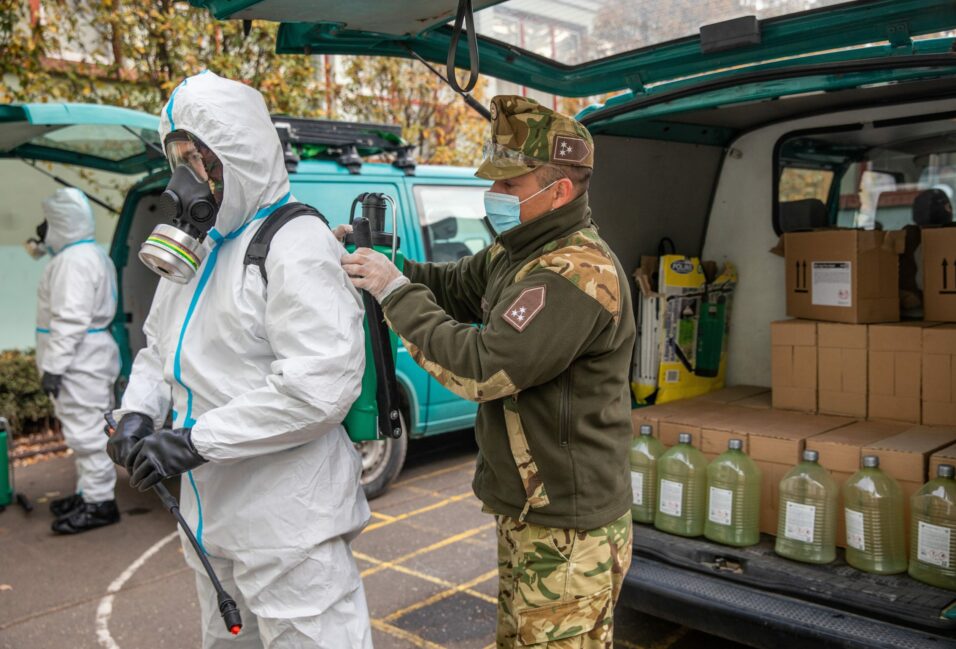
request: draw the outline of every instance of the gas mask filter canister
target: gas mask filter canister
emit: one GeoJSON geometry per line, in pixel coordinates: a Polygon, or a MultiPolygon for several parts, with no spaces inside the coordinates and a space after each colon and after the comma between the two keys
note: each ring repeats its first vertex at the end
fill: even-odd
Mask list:
{"type": "Polygon", "coordinates": [[[162,219],[169,222],[157,226],[141,247],[138,256],[145,265],[161,276],[181,284],[187,283],[193,278],[205,255],[205,249],[202,244],[207,234],[214,224],[218,210],[218,204],[207,182],[199,178],[193,168],[187,165],[179,165],[175,169],[165,191],[160,197],[158,206],[162,219]]]}

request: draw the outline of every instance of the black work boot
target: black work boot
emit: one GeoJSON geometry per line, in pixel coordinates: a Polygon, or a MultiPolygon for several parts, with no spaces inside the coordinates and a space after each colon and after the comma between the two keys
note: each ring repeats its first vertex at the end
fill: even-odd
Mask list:
{"type": "Polygon", "coordinates": [[[64,516],[54,521],[51,527],[54,532],[61,534],[75,534],[119,522],[121,516],[114,500],[94,503],[86,503],[64,516]]]}
{"type": "Polygon", "coordinates": [[[84,504],[81,494],[74,494],[69,496],[51,501],[49,507],[51,513],[57,518],[62,517],[76,509],[80,506],[84,504]]]}

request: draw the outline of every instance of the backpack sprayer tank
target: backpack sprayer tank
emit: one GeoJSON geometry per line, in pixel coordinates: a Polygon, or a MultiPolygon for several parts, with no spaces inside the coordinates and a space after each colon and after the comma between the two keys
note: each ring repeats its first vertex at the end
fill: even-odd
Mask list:
{"type": "MultiPolygon", "coordinates": [[[[400,438],[404,427],[400,410],[400,399],[395,371],[395,362],[397,354],[397,338],[388,328],[380,305],[368,292],[362,291],[366,314],[364,325],[365,332],[366,364],[361,393],[345,419],[344,424],[351,440],[357,442],[376,440],[385,437],[400,438]]],[[[388,256],[399,269],[403,268],[404,258],[399,249],[395,204],[390,196],[380,193],[362,193],[352,202],[349,221],[354,231],[345,239],[346,249],[351,253],[361,247],[371,248],[388,256]],[[385,232],[386,205],[391,207],[393,233],[385,232]],[[355,208],[360,202],[362,206],[361,216],[355,218],[355,208]]]]}

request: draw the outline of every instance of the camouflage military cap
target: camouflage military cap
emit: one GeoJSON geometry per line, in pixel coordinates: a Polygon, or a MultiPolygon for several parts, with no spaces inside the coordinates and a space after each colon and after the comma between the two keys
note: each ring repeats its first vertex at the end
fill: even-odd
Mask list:
{"type": "Polygon", "coordinates": [[[514,95],[500,95],[493,98],[490,105],[492,133],[490,142],[486,143],[483,161],[475,176],[491,180],[501,180],[520,176],[548,163],[593,168],[593,140],[585,127],[572,118],[556,112],[541,105],[533,99],[514,95]]]}

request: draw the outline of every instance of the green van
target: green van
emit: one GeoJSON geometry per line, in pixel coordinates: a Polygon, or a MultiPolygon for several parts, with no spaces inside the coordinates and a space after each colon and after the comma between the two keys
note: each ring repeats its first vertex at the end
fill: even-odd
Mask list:
{"type": "MultiPolygon", "coordinates": [[[[332,122],[275,116],[273,120],[285,149],[293,196],[318,208],[334,226],[348,221],[352,201],[363,192],[383,192],[396,199],[397,229],[405,257],[416,260],[452,261],[484,248],[493,236],[484,221],[483,193],[490,182],[476,178],[470,168],[418,165],[401,139],[400,128],[382,125],[332,122]]],[[[0,105],[0,158],[19,159],[32,163],[51,162],[139,177],[126,194],[117,219],[109,251],[119,273],[120,308],[111,330],[121,349],[123,368],[119,391],[129,373],[133,357],[146,344],[142,329],[159,277],[136,259],[139,247],[158,222],[157,200],[170,178],[167,164],[159,146],[157,116],[112,106],[52,103],[0,105]]],[[[363,460],[363,485],[369,498],[381,495],[398,475],[405,461],[409,438],[420,438],[472,427],[477,406],[451,393],[426,373],[400,348],[396,369],[407,436],[357,444],[363,460]]],[[[45,197],[36,196],[36,205],[45,197]]]]}
{"type": "MultiPolygon", "coordinates": [[[[507,92],[519,87],[571,98],[619,93],[578,114],[595,138],[596,162],[590,197],[596,222],[626,268],[637,268],[641,255],[653,255],[665,236],[685,253],[736,264],[740,278],[731,321],[728,383],[770,386],[770,322],[786,317],[783,261],[769,252],[784,231],[832,225],[894,228],[924,221],[919,194],[939,191],[952,204],[956,181],[956,4],[950,0],[729,0],[725,2],[620,0],[498,0],[399,2],[312,0],[190,0],[222,19],[282,21],[277,40],[278,52],[415,57],[444,64],[451,46],[458,64],[494,77],[507,92]],[[453,24],[457,12],[474,6],[474,33],[456,34],[453,24]]],[[[769,537],[751,548],[735,549],[696,539],[678,539],[635,525],[635,559],[625,582],[624,605],[756,647],[956,647],[956,595],[900,576],[877,577],[852,570],[841,560],[825,567],[796,564],[774,555],[769,537]]]]}

